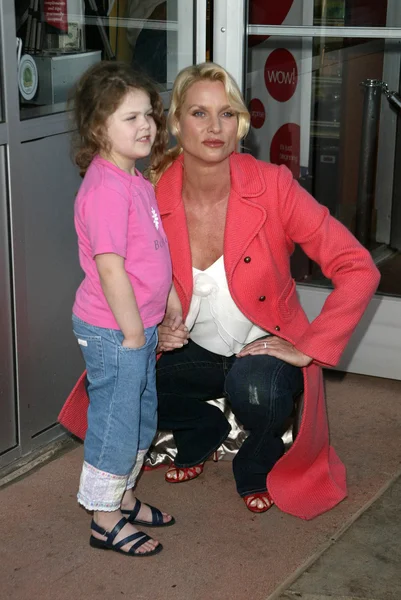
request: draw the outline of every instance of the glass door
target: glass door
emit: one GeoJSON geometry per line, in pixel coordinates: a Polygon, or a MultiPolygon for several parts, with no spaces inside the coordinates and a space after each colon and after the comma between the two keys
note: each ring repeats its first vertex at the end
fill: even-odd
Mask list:
{"type": "MultiPolygon", "coordinates": [[[[289,0],[270,2],[255,0],[240,2],[241,10],[234,12],[234,0],[215,2],[214,59],[227,67],[241,85],[251,114],[251,130],[244,143],[244,150],[263,160],[286,165],[297,180],[369,249],[382,275],[380,287],[342,359],[339,369],[400,379],[401,343],[401,182],[399,165],[401,160],[400,97],[401,4],[397,0],[289,0]]],[[[292,267],[302,304],[311,320],[316,316],[330,291],[330,285],[316,265],[298,248],[293,257],[292,267]]]]}
{"type": "Polygon", "coordinates": [[[160,91],[165,92],[171,89],[175,76],[180,69],[196,61],[196,50],[202,60],[202,26],[197,37],[195,29],[197,23],[201,23],[206,0],[198,2],[185,0],[62,0],[56,2],[48,0],[15,0],[16,30],[19,70],[20,111],[22,120],[61,112],[65,110],[69,90],[81,73],[92,64],[101,60],[122,60],[148,73],[159,85],[160,91]],[[198,40],[194,52],[194,39],[198,40]]]}
{"type": "Polygon", "coordinates": [[[172,84],[178,70],[206,58],[206,0],[1,0],[0,5],[0,358],[0,467],[63,435],[56,416],[84,367],[71,332],[70,314],[74,296],[82,275],[77,259],[76,238],[73,226],[73,201],[80,183],[78,172],[71,160],[70,134],[73,127],[67,107],[67,99],[74,83],[88,66],[102,60],[121,60],[145,70],[156,82],[168,109],[172,84]]]}

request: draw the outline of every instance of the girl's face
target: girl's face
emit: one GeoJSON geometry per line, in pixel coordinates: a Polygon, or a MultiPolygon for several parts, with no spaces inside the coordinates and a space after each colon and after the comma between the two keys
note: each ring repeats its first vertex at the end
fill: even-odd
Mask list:
{"type": "Polygon", "coordinates": [[[149,155],[156,136],[156,126],[152,114],[153,112],[149,96],[145,91],[138,89],[131,89],[126,95],[118,108],[107,120],[106,125],[108,138],[111,148],[107,158],[111,159],[122,169],[130,172],[135,168],[135,160],[143,158],[149,155]]]}
{"type": "Polygon", "coordinates": [[[237,114],[230,105],[223,83],[219,81],[199,81],[191,86],[188,90],[181,110],[181,114],[177,123],[178,133],[184,152],[209,164],[220,162],[227,158],[235,149],[237,141],[237,114]]]}

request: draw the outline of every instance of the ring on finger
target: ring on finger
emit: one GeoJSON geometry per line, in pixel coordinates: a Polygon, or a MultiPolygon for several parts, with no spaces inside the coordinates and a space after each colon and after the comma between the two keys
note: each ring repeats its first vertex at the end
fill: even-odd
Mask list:
{"type": "Polygon", "coordinates": [[[267,342],[264,342],[263,347],[266,349],[268,345],[267,346],[267,342]]]}

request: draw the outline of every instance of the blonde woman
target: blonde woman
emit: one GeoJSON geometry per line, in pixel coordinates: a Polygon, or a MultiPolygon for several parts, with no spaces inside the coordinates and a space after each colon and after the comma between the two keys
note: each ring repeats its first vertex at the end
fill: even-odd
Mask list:
{"type": "Polygon", "coordinates": [[[183,309],[168,310],[159,330],[159,349],[163,353],[157,364],[157,387],[159,403],[159,429],[172,430],[178,450],[174,465],[167,471],[166,480],[174,484],[189,481],[202,473],[204,462],[227,436],[230,426],[222,412],[205,401],[226,395],[236,416],[249,434],[232,463],[237,490],[249,510],[262,513],[275,504],[284,511],[307,520],[333,507],[346,496],[345,468],[329,443],[321,366],[335,366],[378,285],[379,275],[369,254],[343,225],[299,186],[285,166],[271,165],[235,150],[249,129],[249,115],[236,83],[223,68],[210,62],[181,70],[175,82],[168,122],[178,144],[151,174],[172,258],[174,281],[183,309]],[[334,287],[318,317],[310,324],[300,304],[290,270],[290,256],[297,242],[332,281],[334,287]],[[285,455],[281,435],[285,423],[293,410],[294,399],[304,390],[305,396],[302,422],[296,442],[285,455]]]}

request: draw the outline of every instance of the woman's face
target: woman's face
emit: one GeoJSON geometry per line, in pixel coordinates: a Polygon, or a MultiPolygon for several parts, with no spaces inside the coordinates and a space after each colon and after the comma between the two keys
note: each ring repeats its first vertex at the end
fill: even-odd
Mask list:
{"type": "Polygon", "coordinates": [[[237,139],[237,115],[230,105],[222,82],[201,81],[193,84],[188,90],[177,125],[179,138],[185,153],[207,163],[217,163],[223,161],[235,150],[237,139]]]}

